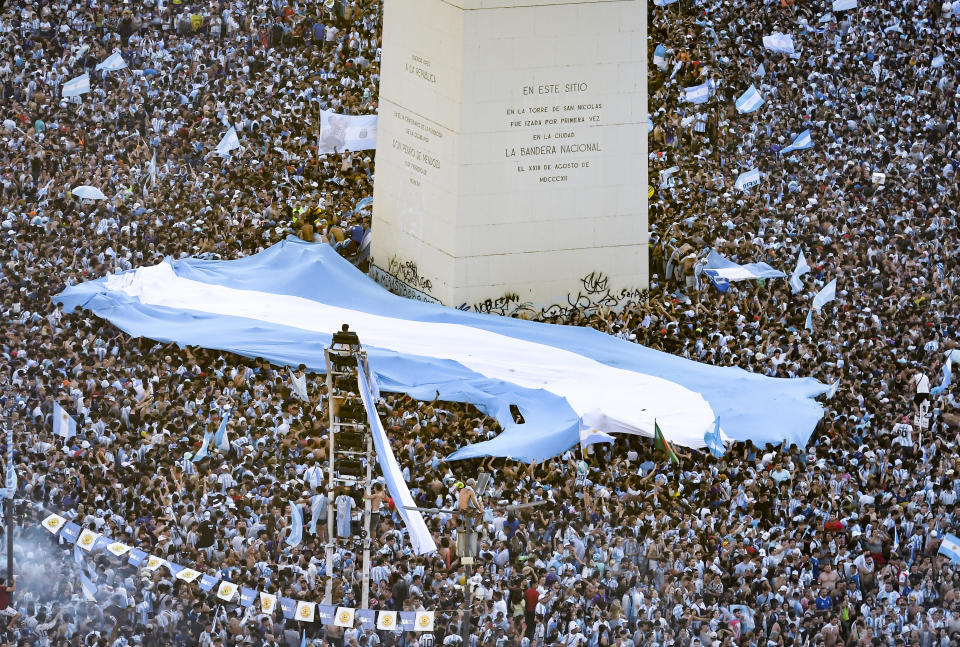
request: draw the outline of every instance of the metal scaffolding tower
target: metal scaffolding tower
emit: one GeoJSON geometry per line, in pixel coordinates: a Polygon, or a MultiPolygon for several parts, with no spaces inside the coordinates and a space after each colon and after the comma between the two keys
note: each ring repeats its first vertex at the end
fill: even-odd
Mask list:
{"type": "Polygon", "coordinates": [[[372,436],[359,390],[358,371],[363,370],[369,382],[366,354],[362,349],[357,335],[344,324],[341,331],[333,335],[332,343],[326,350],[326,381],[330,421],[329,428],[328,496],[345,489],[355,492],[363,490],[362,530],[357,531],[352,514],[349,537],[338,537],[336,520],[336,496],[328,504],[328,541],[326,545],[326,574],[325,603],[331,604],[334,578],[333,557],[337,546],[349,545],[363,548],[361,608],[369,608],[370,536],[372,471],[375,460],[372,436]]]}

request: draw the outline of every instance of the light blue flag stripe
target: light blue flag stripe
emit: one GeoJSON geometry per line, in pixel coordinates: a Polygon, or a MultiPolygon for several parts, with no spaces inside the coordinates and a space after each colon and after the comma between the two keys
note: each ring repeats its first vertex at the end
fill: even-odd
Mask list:
{"type": "Polygon", "coordinates": [[[296,600],[284,597],[279,597],[279,602],[282,613],[286,619],[291,619],[294,617],[296,606],[296,600]]]}
{"type": "MultiPolygon", "coordinates": [[[[394,296],[370,280],[328,246],[307,243],[291,238],[259,253],[232,261],[168,260],[160,264],[69,287],[55,299],[69,312],[80,306],[104,317],[131,335],[234,352],[247,357],[263,357],[280,366],[306,365],[309,371],[325,371],[324,348],[341,323],[363,321],[375,326],[388,319],[391,332],[403,327],[422,337],[438,325],[464,339],[480,337],[532,349],[543,355],[559,353],[565,365],[586,363],[598,372],[613,371],[630,379],[604,386],[604,398],[637,398],[633,388],[627,396],[626,384],[654,379],[683,388],[684,398],[696,397],[680,407],[686,417],[705,400],[708,408],[684,425],[671,424],[674,435],[669,439],[683,446],[703,447],[703,431],[717,415],[724,419],[724,431],[732,440],[804,445],[822,415],[822,406],[813,399],[827,389],[815,379],[775,379],[733,368],[705,365],[625,341],[588,328],[553,325],[474,313],[394,296]],[[294,298],[310,315],[302,319],[245,313],[242,309],[294,298]],[[236,294],[241,301],[220,302],[224,309],[216,309],[206,300],[195,302],[189,289],[202,287],[205,293],[236,294]],[[125,288],[143,279],[144,290],[133,297],[125,288]],[[756,397],[751,407],[741,406],[745,391],[756,397]]],[[[499,372],[472,364],[476,351],[465,357],[464,346],[434,343],[423,346],[428,353],[401,349],[399,343],[410,345],[410,337],[352,323],[359,331],[380,391],[405,393],[416,399],[432,400],[439,389],[441,400],[471,403],[499,421],[504,433],[492,440],[463,448],[451,457],[508,456],[521,461],[546,460],[578,444],[580,419],[589,411],[577,404],[576,393],[549,385],[534,389],[516,383],[515,372],[499,372]],[[517,425],[509,408],[514,403],[522,412],[526,423],[517,425]]],[[[639,422],[623,425],[631,433],[653,433],[639,422]]],[[[503,354],[490,343],[479,347],[480,356],[503,354]]],[[[533,370],[540,364],[523,361],[513,369],[533,370]]],[[[623,417],[603,408],[599,409],[611,420],[623,417]]],[[[651,405],[662,410],[667,402],[659,397],[651,405]]],[[[600,423],[593,425],[602,431],[621,433],[600,423]]],[[[591,407],[597,410],[597,398],[590,396],[591,407]]]]}
{"type": "Polygon", "coordinates": [[[148,555],[147,553],[139,549],[134,548],[129,551],[128,563],[136,567],[138,567],[147,559],[148,555]]]}
{"type": "Polygon", "coordinates": [[[210,592],[216,584],[220,581],[221,577],[204,574],[200,577],[199,586],[202,590],[206,592],[210,592]]]}
{"type": "Polygon", "coordinates": [[[303,522],[302,513],[298,504],[293,501],[288,501],[291,508],[291,528],[289,533],[286,538],[286,543],[292,546],[296,546],[300,544],[302,540],[303,526],[303,522]]]}
{"type": "Polygon", "coordinates": [[[240,597],[240,604],[244,607],[251,607],[259,596],[258,591],[254,589],[242,587],[240,597]]]}
{"type": "Polygon", "coordinates": [[[808,312],[805,323],[805,329],[812,331],[814,330],[813,319],[813,309],[811,308],[808,312]]]}
{"type": "Polygon", "coordinates": [[[360,629],[372,629],[375,627],[376,613],[374,610],[368,609],[357,609],[355,615],[355,620],[359,623],[360,629]]]}
{"type": "Polygon", "coordinates": [[[64,524],[60,537],[71,544],[76,543],[82,530],[80,526],[71,521],[64,524]]]}

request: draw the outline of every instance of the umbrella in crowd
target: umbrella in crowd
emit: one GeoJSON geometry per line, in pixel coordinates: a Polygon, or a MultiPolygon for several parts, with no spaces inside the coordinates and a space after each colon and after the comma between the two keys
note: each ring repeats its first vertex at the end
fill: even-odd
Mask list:
{"type": "Polygon", "coordinates": [[[107,196],[103,194],[101,190],[95,187],[86,185],[80,185],[71,190],[71,193],[77,197],[82,199],[97,200],[106,200],[107,196]]]}

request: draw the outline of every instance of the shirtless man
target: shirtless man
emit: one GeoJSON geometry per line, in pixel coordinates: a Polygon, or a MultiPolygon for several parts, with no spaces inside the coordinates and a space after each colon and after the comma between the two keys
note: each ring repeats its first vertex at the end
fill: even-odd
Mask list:
{"type": "Polygon", "coordinates": [[[461,484],[459,495],[459,503],[458,508],[462,513],[473,508],[479,511],[479,513],[483,513],[484,509],[482,504],[477,497],[474,488],[477,482],[473,479],[469,479],[465,485],[461,484]]]}

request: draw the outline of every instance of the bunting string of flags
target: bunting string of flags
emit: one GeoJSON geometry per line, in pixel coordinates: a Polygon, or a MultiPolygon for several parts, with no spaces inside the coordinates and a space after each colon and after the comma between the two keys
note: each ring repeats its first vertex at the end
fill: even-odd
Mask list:
{"type": "MultiPolygon", "coordinates": [[[[352,629],[358,622],[361,629],[368,628],[399,632],[403,631],[430,632],[434,631],[435,611],[404,611],[361,609],[344,606],[322,604],[307,600],[296,600],[273,593],[243,587],[214,575],[206,574],[141,550],[79,525],[56,513],[49,513],[40,525],[64,543],[73,545],[77,561],[82,562],[84,554],[105,550],[117,558],[126,557],[130,565],[153,572],[164,566],[177,580],[190,584],[196,583],[201,590],[210,593],[223,602],[248,607],[258,603],[263,613],[274,613],[278,607],[286,618],[304,623],[317,623],[352,629]]],[[[88,577],[81,575],[84,596],[88,599],[95,598],[97,587],[88,577]]]]}

